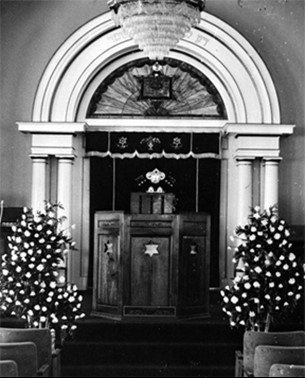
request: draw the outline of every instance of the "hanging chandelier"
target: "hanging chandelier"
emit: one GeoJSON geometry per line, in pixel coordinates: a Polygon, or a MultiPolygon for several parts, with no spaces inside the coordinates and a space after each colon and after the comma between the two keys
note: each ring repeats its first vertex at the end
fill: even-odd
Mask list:
{"type": "Polygon", "coordinates": [[[200,12],[205,8],[205,0],[108,0],[109,7],[112,11],[112,16],[116,26],[121,26],[124,32],[128,37],[132,38],[139,47],[152,60],[161,60],[169,54],[169,50],[175,47],[178,42],[196,25],[200,23],[200,12]]]}

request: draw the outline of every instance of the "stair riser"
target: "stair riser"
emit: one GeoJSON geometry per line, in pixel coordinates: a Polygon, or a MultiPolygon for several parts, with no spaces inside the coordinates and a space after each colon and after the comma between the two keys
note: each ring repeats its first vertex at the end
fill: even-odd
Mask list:
{"type": "Polygon", "coordinates": [[[191,363],[204,365],[208,366],[211,362],[219,361],[219,365],[234,365],[234,353],[238,346],[232,346],[230,351],[226,344],[220,345],[211,344],[209,345],[200,345],[196,344],[190,345],[184,345],[179,344],[167,345],[158,344],[154,345],[148,344],[144,345],[128,344],[90,344],[82,345],[73,344],[64,346],[62,353],[62,363],[66,365],[107,364],[132,364],[149,365],[154,364],[158,366],[166,364],[184,364],[188,365],[191,363]]]}

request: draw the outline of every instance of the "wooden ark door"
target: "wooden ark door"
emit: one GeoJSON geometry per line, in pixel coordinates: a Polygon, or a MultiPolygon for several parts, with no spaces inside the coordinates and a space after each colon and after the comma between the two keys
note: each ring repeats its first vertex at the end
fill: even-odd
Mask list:
{"type": "Polygon", "coordinates": [[[101,312],[110,317],[121,317],[122,302],[121,267],[121,258],[123,219],[123,213],[113,212],[107,213],[103,212],[95,214],[95,242],[94,265],[94,275],[93,279],[94,283],[93,302],[93,314],[99,315],[101,312]]]}
{"type": "Polygon", "coordinates": [[[131,242],[131,306],[169,306],[170,275],[170,241],[169,237],[132,237],[131,242]]]}
{"type": "Polygon", "coordinates": [[[175,277],[173,280],[173,269],[177,264],[177,254],[175,250],[175,229],[176,217],[172,215],[138,215],[130,216],[130,224],[128,234],[129,240],[130,262],[128,275],[129,285],[126,285],[129,289],[127,304],[124,308],[125,315],[139,315],[143,316],[160,315],[175,315],[175,277]]]}

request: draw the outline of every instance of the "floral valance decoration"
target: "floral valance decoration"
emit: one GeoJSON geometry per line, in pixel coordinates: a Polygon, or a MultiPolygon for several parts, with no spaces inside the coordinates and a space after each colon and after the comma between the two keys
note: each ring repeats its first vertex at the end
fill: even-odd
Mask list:
{"type": "Polygon", "coordinates": [[[192,157],[197,159],[208,158],[220,159],[219,149],[220,137],[218,133],[205,133],[201,134],[193,133],[131,133],[109,132],[88,132],[86,135],[86,150],[87,156],[107,157],[118,158],[167,158],[184,159],[192,157]]]}

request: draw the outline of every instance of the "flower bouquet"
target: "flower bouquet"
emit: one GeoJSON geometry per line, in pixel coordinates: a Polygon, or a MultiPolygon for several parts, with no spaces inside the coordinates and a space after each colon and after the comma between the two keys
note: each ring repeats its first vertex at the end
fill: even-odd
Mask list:
{"type": "Polygon", "coordinates": [[[293,312],[302,296],[304,288],[304,266],[298,260],[296,256],[291,250],[291,244],[289,240],[291,233],[287,224],[284,220],[279,218],[276,207],[272,206],[270,209],[261,211],[259,207],[252,208],[247,223],[244,227],[237,227],[236,236],[241,240],[234,253],[233,262],[241,267],[233,280],[232,285],[228,285],[221,290],[221,294],[224,306],[223,310],[229,317],[231,327],[245,326],[246,330],[268,331],[271,323],[277,322],[293,312]]]}
{"type": "Polygon", "coordinates": [[[59,280],[59,270],[64,264],[67,253],[75,248],[75,244],[72,240],[68,231],[60,229],[66,217],[58,217],[58,208],[62,208],[60,204],[52,204],[46,201],[44,212],[34,213],[32,209],[24,207],[22,217],[12,227],[13,235],[8,237],[8,252],[2,256],[2,260],[0,276],[0,309],[3,315],[16,317],[25,321],[27,327],[31,328],[48,327],[59,336],[64,330],[67,337],[71,337],[76,327],[75,321],[85,315],[81,312],[82,296],[78,292],[76,285],[68,284],[59,280]]]}

